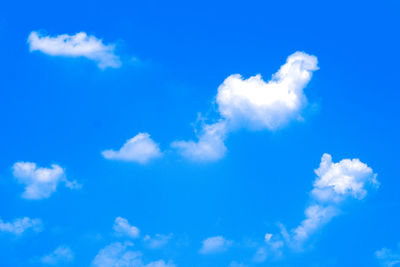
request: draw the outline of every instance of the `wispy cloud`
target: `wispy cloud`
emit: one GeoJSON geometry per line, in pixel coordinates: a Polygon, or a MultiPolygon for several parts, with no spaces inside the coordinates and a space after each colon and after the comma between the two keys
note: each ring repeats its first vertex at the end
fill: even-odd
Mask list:
{"type": "Polygon", "coordinates": [[[147,235],[143,238],[144,243],[145,241],[146,246],[152,249],[156,249],[164,246],[172,239],[173,235],[174,234],[163,235],[165,234],[157,234],[153,236],[147,235]]]}
{"type": "Polygon", "coordinates": [[[40,261],[45,264],[54,265],[59,265],[57,264],[71,262],[74,260],[74,254],[72,250],[67,246],[59,246],[51,253],[42,257],[40,261]]]}
{"type": "Polygon", "coordinates": [[[36,31],[32,31],[27,39],[30,47],[30,51],[40,51],[48,55],[53,56],[76,57],[84,57],[97,62],[99,68],[104,69],[108,67],[117,68],[121,66],[121,62],[118,56],[114,54],[115,46],[116,45],[112,44],[105,45],[101,40],[92,35],[88,35],[84,32],[80,32],[73,35],[63,34],[52,37],[53,36],[48,36],[36,31]]]}
{"type": "Polygon", "coordinates": [[[178,152],[188,159],[198,161],[214,161],[223,157],[226,151],[226,148],[224,143],[228,133],[239,128],[247,128],[251,130],[261,130],[263,129],[274,130],[282,127],[291,120],[300,118],[300,111],[307,101],[303,91],[305,87],[311,79],[313,71],[317,70],[317,57],[301,52],[296,52],[288,57],[285,64],[281,66],[278,72],[273,75],[271,80],[267,82],[262,79],[261,74],[245,79],[240,75],[231,75],[219,86],[216,98],[216,103],[218,107],[218,114],[219,118],[218,122],[210,124],[204,124],[197,141],[176,141],[172,143],[172,147],[178,149],[178,152]]]}
{"type": "Polygon", "coordinates": [[[151,160],[160,157],[162,154],[160,150],[158,145],[151,139],[149,133],[139,133],[134,137],[130,139],[117,151],[113,150],[106,150],[101,153],[106,159],[127,161],[136,162],[143,164],[147,163],[151,160]]]}
{"type": "Polygon", "coordinates": [[[400,245],[399,245],[396,251],[391,250],[393,249],[383,248],[375,252],[375,256],[378,260],[381,265],[382,266],[389,267],[396,266],[400,266],[400,245]]]}
{"type": "Polygon", "coordinates": [[[122,235],[127,236],[131,238],[136,238],[138,237],[140,232],[138,228],[136,226],[130,225],[127,219],[121,217],[117,217],[114,222],[113,228],[116,233],[122,235]]]}
{"type": "Polygon", "coordinates": [[[16,219],[12,222],[6,222],[0,219],[0,232],[9,233],[16,235],[20,235],[24,233],[26,231],[30,229],[36,232],[38,232],[42,231],[43,225],[41,220],[39,219],[32,219],[28,217],[23,217],[25,218],[20,218],[16,219]]]}
{"type": "Polygon", "coordinates": [[[59,183],[64,183],[65,186],[71,189],[77,189],[82,186],[75,181],[70,181],[66,178],[64,169],[59,166],[55,164],[51,165],[51,168],[39,167],[34,163],[30,162],[18,162],[13,165],[13,174],[16,179],[20,183],[25,185],[25,190],[22,195],[23,198],[30,199],[41,199],[50,197],[52,193],[56,191],[59,183]]]}
{"type": "Polygon", "coordinates": [[[161,260],[153,261],[148,263],[144,263],[142,259],[142,252],[132,250],[133,243],[127,242],[123,243],[117,242],[110,244],[104,248],[100,250],[94,259],[92,263],[92,267],[156,267],[175,267],[175,264],[161,260]]]}
{"type": "Polygon", "coordinates": [[[202,254],[208,254],[222,252],[227,250],[233,243],[233,241],[225,239],[223,236],[213,236],[215,237],[210,237],[202,241],[202,246],[199,252],[202,254]]]}

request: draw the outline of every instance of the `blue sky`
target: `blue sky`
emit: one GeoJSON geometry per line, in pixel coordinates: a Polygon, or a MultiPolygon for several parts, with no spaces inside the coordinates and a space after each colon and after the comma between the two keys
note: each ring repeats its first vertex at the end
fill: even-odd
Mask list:
{"type": "Polygon", "coordinates": [[[338,1],[330,3],[318,1],[201,1],[125,1],[70,1],[63,3],[48,1],[2,3],[0,9],[0,50],[2,61],[0,68],[0,145],[2,152],[0,163],[0,266],[184,267],[307,266],[400,266],[400,183],[397,169],[399,125],[398,54],[399,1],[338,1]]]}

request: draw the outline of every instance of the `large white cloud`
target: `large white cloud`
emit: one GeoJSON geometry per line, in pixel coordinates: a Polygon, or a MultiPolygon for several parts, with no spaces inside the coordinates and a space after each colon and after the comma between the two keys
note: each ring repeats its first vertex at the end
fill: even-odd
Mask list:
{"type": "Polygon", "coordinates": [[[45,36],[38,32],[34,31],[29,34],[28,41],[30,47],[30,51],[40,51],[48,55],[54,56],[75,57],[84,57],[97,62],[99,67],[103,69],[108,67],[117,68],[121,66],[121,62],[118,56],[114,55],[115,45],[111,44],[107,45],[103,44],[102,40],[90,35],[89,36],[84,32],[80,32],[74,35],[62,34],[54,37],[50,36],[45,36]]]}
{"type": "Polygon", "coordinates": [[[143,164],[148,163],[152,159],[160,157],[162,154],[160,150],[158,145],[151,139],[149,133],[139,133],[134,137],[128,140],[118,151],[112,150],[106,150],[101,153],[106,159],[115,160],[129,161],[136,162],[143,164]]]}
{"type": "Polygon", "coordinates": [[[127,236],[132,238],[136,238],[138,237],[140,232],[138,228],[136,226],[130,225],[127,219],[121,217],[117,217],[114,222],[113,228],[116,233],[127,236]]]}
{"type": "Polygon", "coordinates": [[[296,52],[288,57],[285,64],[281,66],[278,72],[273,75],[271,80],[266,82],[262,78],[260,74],[244,80],[241,75],[236,74],[230,76],[219,86],[216,101],[218,108],[219,122],[212,124],[204,124],[202,129],[197,137],[198,141],[176,141],[172,143],[172,147],[177,149],[181,155],[191,160],[198,161],[214,161],[223,157],[226,151],[225,140],[229,132],[239,128],[247,128],[253,130],[261,130],[263,129],[274,130],[283,126],[291,120],[301,118],[300,113],[301,109],[307,102],[304,92],[305,87],[311,79],[313,71],[318,69],[316,57],[302,52],[296,52]]]}
{"type": "Polygon", "coordinates": [[[40,261],[44,264],[55,265],[72,262],[74,259],[74,254],[72,250],[67,246],[62,245],[58,247],[51,253],[42,257],[40,261]]]}
{"type": "Polygon", "coordinates": [[[222,252],[226,250],[231,246],[233,242],[230,240],[225,239],[223,236],[213,236],[215,237],[210,237],[202,241],[202,246],[199,252],[202,254],[209,254],[213,253],[222,252]]]}
{"type": "Polygon", "coordinates": [[[270,81],[266,82],[262,79],[261,75],[257,75],[244,80],[239,74],[229,76],[218,89],[218,93],[216,99],[221,116],[226,119],[231,123],[236,123],[253,128],[260,128],[275,129],[286,123],[289,119],[296,118],[300,109],[306,102],[306,98],[303,92],[304,88],[310,80],[313,72],[318,69],[317,64],[317,58],[302,52],[296,52],[288,57],[286,62],[272,78],[270,81]]]}
{"type": "Polygon", "coordinates": [[[16,219],[12,222],[4,222],[4,221],[0,219],[0,232],[9,233],[16,235],[20,235],[24,233],[26,231],[30,229],[36,232],[40,232],[42,229],[42,221],[39,219],[32,219],[28,217],[23,217],[25,218],[20,218],[16,219]]]}
{"type": "Polygon", "coordinates": [[[92,267],[176,267],[172,262],[166,262],[163,260],[159,260],[147,263],[144,263],[142,259],[142,252],[132,250],[133,243],[127,242],[123,243],[117,242],[110,244],[104,248],[100,250],[94,259],[92,263],[92,267]]]}
{"type": "Polygon", "coordinates": [[[34,163],[30,162],[16,162],[13,166],[13,174],[17,181],[25,185],[25,190],[22,195],[23,198],[30,199],[41,199],[50,197],[51,194],[55,192],[59,183],[63,183],[67,187],[71,189],[76,189],[82,187],[75,181],[70,181],[66,178],[65,173],[63,168],[58,165],[54,164],[51,165],[51,168],[39,167],[34,163]]]}

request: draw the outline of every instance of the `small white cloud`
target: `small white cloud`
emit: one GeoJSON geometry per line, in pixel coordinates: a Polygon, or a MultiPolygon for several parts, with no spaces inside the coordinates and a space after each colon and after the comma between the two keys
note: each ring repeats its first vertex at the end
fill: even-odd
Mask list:
{"type": "Polygon", "coordinates": [[[191,160],[196,161],[214,161],[219,159],[223,157],[226,151],[226,148],[224,142],[226,134],[226,123],[222,121],[212,124],[205,124],[202,129],[198,137],[198,142],[190,141],[177,141],[173,142],[171,146],[177,149],[182,156],[191,160]]]}
{"type": "Polygon", "coordinates": [[[74,259],[74,254],[70,248],[66,246],[60,246],[57,248],[51,253],[42,257],[41,260],[42,263],[52,265],[58,265],[59,263],[63,263],[72,262],[74,259]]]}
{"type": "Polygon", "coordinates": [[[127,219],[121,217],[117,217],[114,222],[113,228],[116,233],[127,236],[131,238],[137,238],[139,235],[139,229],[135,226],[130,225],[127,219]]]}
{"type": "Polygon", "coordinates": [[[199,252],[202,254],[208,254],[221,252],[225,251],[231,246],[233,242],[231,240],[227,240],[222,236],[217,236],[213,237],[210,237],[202,241],[202,246],[199,252]]]}
{"type": "Polygon", "coordinates": [[[393,251],[393,250],[387,248],[383,248],[375,252],[375,256],[378,260],[381,266],[389,267],[396,266],[400,266],[400,246],[399,244],[397,251],[393,251]]]}
{"type": "Polygon", "coordinates": [[[99,68],[104,69],[108,67],[117,68],[121,66],[121,62],[118,56],[114,55],[115,45],[112,44],[108,45],[103,44],[102,40],[97,38],[94,36],[89,36],[84,32],[80,32],[74,35],[63,34],[53,37],[49,36],[45,36],[38,32],[34,31],[29,34],[28,41],[30,47],[30,51],[40,51],[48,55],[53,56],[76,57],[84,57],[97,62],[99,68]]]}
{"type": "Polygon", "coordinates": [[[267,82],[262,79],[261,75],[257,75],[244,80],[241,75],[237,74],[230,76],[219,86],[216,101],[220,118],[218,122],[214,124],[204,124],[203,128],[198,136],[198,141],[176,141],[172,143],[172,147],[176,148],[181,155],[191,160],[202,161],[214,161],[223,157],[226,151],[225,142],[228,133],[238,128],[248,128],[254,130],[260,130],[265,129],[274,130],[283,126],[291,120],[301,118],[300,114],[301,108],[305,106],[307,101],[303,91],[305,87],[311,79],[313,71],[317,70],[317,57],[301,52],[296,52],[288,57],[285,64],[281,66],[278,72],[273,75],[271,80],[267,82]]]}
{"type": "Polygon", "coordinates": [[[92,266],[97,267],[176,267],[172,262],[166,262],[162,260],[155,261],[145,264],[142,259],[142,253],[130,249],[133,244],[129,242],[124,243],[116,242],[117,243],[112,243],[99,251],[92,263],[92,266]]]}
{"type": "Polygon", "coordinates": [[[42,229],[42,221],[39,219],[32,219],[28,217],[23,217],[25,218],[20,218],[16,219],[12,222],[4,222],[4,221],[0,219],[0,232],[10,233],[15,235],[19,235],[23,234],[27,230],[31,229],[36,232],[40,232],[42,229]]]}
{"type": "Polygon", "coordinates": [[[59,183],[63,182],[67,188],[73,189],[77,189],[81,187],[76,181],[70,181],[65,177],[65,173],[63,168],[58,165],[54,164],[51,165],[51,168],[37,167],[36,163],[28,162],[18,162],[13,165],[13,174],[17,181],[25,185],[25,190],[22,195],[23,198],[30,199],[41,199],[50,197],[51,194],[55,192],[59,183]]]}
{"type": "Polygon", "coordinates": [[[149,133],[139,133],[134,137],[128,140],[118,151],[110,150],[103,151],[102,154],[106,159],[115,160],[129,161],[136,162],[143,164],[147,163],[152,159],[160,157],[161,153],[159,147],[150,137],[149,133]]]}
{"type": "Polygon", "coordinates": [[[165,235],[163,234],[156,234],[155,236],[151,237],[150,235],[146,235],[143,239],[143,240],[148,247],[154,249],[156,249],[166,245],[170,240],[173,236],[172,234],[165,235]]]}

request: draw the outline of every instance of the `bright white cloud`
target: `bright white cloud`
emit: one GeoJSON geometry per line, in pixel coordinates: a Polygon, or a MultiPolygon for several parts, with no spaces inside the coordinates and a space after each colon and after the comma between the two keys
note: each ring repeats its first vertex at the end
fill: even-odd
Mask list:
{"type": "Polygon", "coordinates": [[[160,157],[161,153],[159,147],[150,137],[149,133],[139,133],[134,137],[128,140],[118,151],[110,150],[103,151],[102,154],[106,159],[115,160],[129,161],[136,162],[143,164],[147,163],[152,159],[160,157]]]}
{"type": "Polygon", "coordinates": [[[117,217],[114,222],[113,228],[116,233],[127,236],[131,238],[137,238],[139,235],[139,229],[135,226],[130,225],[127,219],[121,217],[117,217]]]}
{"type": "Polygon", "coordinates": [[[143,239],[143,240],[147,246],[148,247],[154,249],[156,249],[166,245],[171,239],[174,236],[171,234],[166,235],[162,234],[156,234],[155,236],[151,237],[150,235],[146,235],[143,239]]]}
{"type": "Polygon", "coordinates": [[[25,185],[25,190],[22,195],[23,198],[30,199],[41,199],[50,197],[50,195],[56,191],[59,183],[64,183],[65,186],[71,189],[77,189],[81,187],[76,181],[68,181],[65,175],[64,169],[59,166],[55,164],[51,165],[51,168],[38,167],[35,163],[29,162],[18,162],[13,165],[13,174],[16,179],[20,183],[25,185]]]}
{"type": "Polygon", "coordinates": [[[177,141],[173,142],[171,146],[179,151],[180,154],[189,159],[195,161],[212,161],[217,160],[223,157],[226,151],[226,148],[224,142],[226,134],[226,123],[222,121],[212,124],[205,124],[202,130],[198,136],[198,142],[190,141],[177,141]]]}
{"type": "Polygon", "coordinates": [[[383,248],[375,252],[375,256],[378,260],[381,265],[382,266],[389,267],[396,266],[400,266],[400,246],[399,244],[397,251],[393,251],[393,250],[387,248],[383,248]]]}
{"type": "Polygon", "coordinates": [[[61,263],[73,262],[74,258],[74,254],[72,250],[69,247],[65,246],[59,246],[51,253],[42,257],[41,260],[42,263],[52,265],[57,265],[61,263]]]}
{"type": "Polygon", "coordinates": [[[328,154],[324,154],[321,159],[319,168],[315,170],[317,176],[313,184],[313,188],[310,194],[310,203],[305,210],[305,217],[298,226],[288,232],[282,224],[281,227],[281,234],[275,234],[267,233],[265,236],[265,246],[261,247],[261,252],[270,253],[275,256],[281,256],[284,246],[297,250],[301,250],[305,242],[317,231],[323,226],[340,213],[341,203],[348,199],[362,199],[367,195],[368,189],[380,186],[376,179],[376,175],[370,167],[363,163],[358,159],[344,159],[336,163],[332,162],[332,157],[328,154]]]}
{"type": "Polygon", "coordinates": [[[223,157],[226,151],[225,142],[228,133],[239,128],[248,128],[254,130],[260,130],[265,129],[274,130],[283,126],[291,120],[301,118],[300,113],[301,109],[307,102],[304,92],[305,87],[311,79],[313,71],[317,70],[317,57],[301,52],[296,52],[288,57],[285,64],[281,66],[278,72],[273,75],[271,80],[267,82],[262,79],[261,75],[257,75],[244,80],[239,74],[231,75],[219,86],[216,101],[220,118],[218,122],[213,124],[204,124],[197,141],[176,141],[172,143],[172,147],[177,149],[180,154],[186,158],[197,161],[214,161],[223,157]]]}
{"type": "Polygon", "coordinates": [[[239,74],[229,76],[218,89],[218,93],[216,98],[219,111],[222,117],[235,124],[237,123],[254,128],[260,128],[275,129],[286,123],[290,119],[297,117],[300,109],[306,102],[306,98],[303,92],[303,90],[311,78],[312,72],[318,69],[317,64],[317,58],[302,52],[296,52],[288,57],[286,62],[272,78],[270,81],[266,82],[262,79],[261,75],[257,75],[244,80],[239,74]]]}
{"type": "Polygon", "coordinates": [[[222,236],[216,236],[214,237],[210,237],[202,241],[202,246],[199,252],[202,254],[208,254],[226,251],[232,244],[233,243],[231,240],[227,240],[222,236]]]}
{"type": "Polygon", "coordinates": [[[129,242],[124,243],[116,242],[111,244],[100,250],[92,262],[92,266],[97,267],[176,267],[172,262],[166,262],[162,260],[155,261],[145,264],[142,259],[142,253],[129,249],[134,245],[129,242]]]}
{"type": "Polygon", "coordinates": [[[20,218],[16,219],[12,222],[4,222],[4,221],[0,219],[0,232],[9,233],[16,235],[20,235],[24,233],[26,231],[30,229],[36,232],[40,232],[42,229],[42,221],[39,219],[32,219],[28,217],[23,217],[25,218],[20,218]]]}
{"type": "Polygon", "coordinates": [[[28,41],[30,47],[30,51],[40,51],[48,55],[53,56],[76,57],[85,57],[98,63],[98,67],[104,69],[108,67],[117,68],[121,66],[121,62],[118,56],[114,55],[115,45],[111,44],[107,45],[103,44],[102,40],[90,35],[89,36],[84,32],[80,32],[74,35],[63,34],[54,37],[50,36],[45,36],[38,32],[34,31],[29,34],[28,41]]]}

